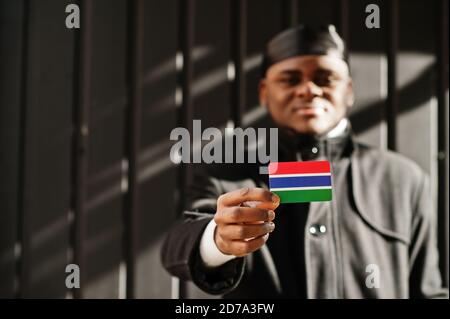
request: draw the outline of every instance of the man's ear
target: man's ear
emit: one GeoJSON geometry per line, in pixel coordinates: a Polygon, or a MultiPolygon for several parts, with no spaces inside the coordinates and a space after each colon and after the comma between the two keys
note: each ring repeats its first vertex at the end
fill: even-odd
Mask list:
{"type": "Polygon", "coordinates": [[[346,100],[346,105],[348,108],[352,107],[355,101],[354,93],[353,88],[353,83],[351,77],[348,81],[347,87],[346,100]]]}
{"type": "Polygon", "coordinates": [[[259,83],[258,92],[259,90],[259,99],[260,105],[266,107],[267,103],[267,89],[266,78],[262,78],[259,83]]]}

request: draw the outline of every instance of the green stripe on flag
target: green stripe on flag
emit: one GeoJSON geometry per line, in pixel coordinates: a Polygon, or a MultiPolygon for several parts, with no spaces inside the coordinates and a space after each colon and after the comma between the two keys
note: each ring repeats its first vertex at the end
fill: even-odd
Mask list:
{"type": "Polygon", "coordinates": [[[273,193],[277,194],[280,198],[280,203],[294,203],[303,202],[326,201],[331,201],[332,197],[332,189],[318,189],[316,190],[290,190],[282,191],[272,190],[273,193]]]}

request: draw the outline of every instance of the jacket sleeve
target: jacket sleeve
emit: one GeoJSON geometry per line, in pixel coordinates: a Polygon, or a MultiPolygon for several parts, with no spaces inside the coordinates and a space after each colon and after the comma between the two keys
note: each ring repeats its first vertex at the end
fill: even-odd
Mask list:
{"type": "Polygon", "coordinates": [[[412,222],[411,243],[409,251],[410,257],[410,276],[409,280],[410,292],[410,298],[448,298],[448,289],[443,288],[439,266],[439,256],[437,246],[437,228],[435,211],[432,207],[429,180],[427,176],[423,174],[421,182],[417,192],[415,209],[412,222]]]}
{"type": "Polygon", "coordinates": [[[239,283],[243,275],[244,269],[244,258],[236,258],[216,268],[210,269],[204,265],[199,252],[199,246],[201,238],[206,227],[213,217],[216,210],[216,203],[217,199],[222,193],[219,180],[204,173],[199,173],[194,178],[194,185],[189,188],[187,209],[183,212],[182,216],[168,232],[164,241],[161,252],[161,258],[164,268],[172,275],[178,277],[183,280],[191,280],[201,289],[210,294],[224,294],[234,289],[239,283]]]}

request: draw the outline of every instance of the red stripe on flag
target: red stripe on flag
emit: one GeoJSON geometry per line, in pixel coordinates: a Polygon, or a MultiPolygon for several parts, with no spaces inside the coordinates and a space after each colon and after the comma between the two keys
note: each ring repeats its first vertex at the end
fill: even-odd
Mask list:
{"type": "Polygon", "coordinates": [[[298,174],[321,173],[330,173],[330,165],[328,161],[306,161],[302,162],[285,162],[269,163],[269,175],[290,174],[298,174]]]}

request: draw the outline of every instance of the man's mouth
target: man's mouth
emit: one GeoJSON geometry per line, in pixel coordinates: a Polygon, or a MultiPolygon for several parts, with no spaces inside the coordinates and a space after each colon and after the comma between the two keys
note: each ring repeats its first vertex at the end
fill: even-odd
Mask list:
{"type": "Polygon", "coordinates": [[[316,102],[314,103],[303,103],[299,105],[293,107],[293,111],[296,115],[305,116],[311,117],[320,116],[326,113],[327,109],[324,103],[316,102]]]}

